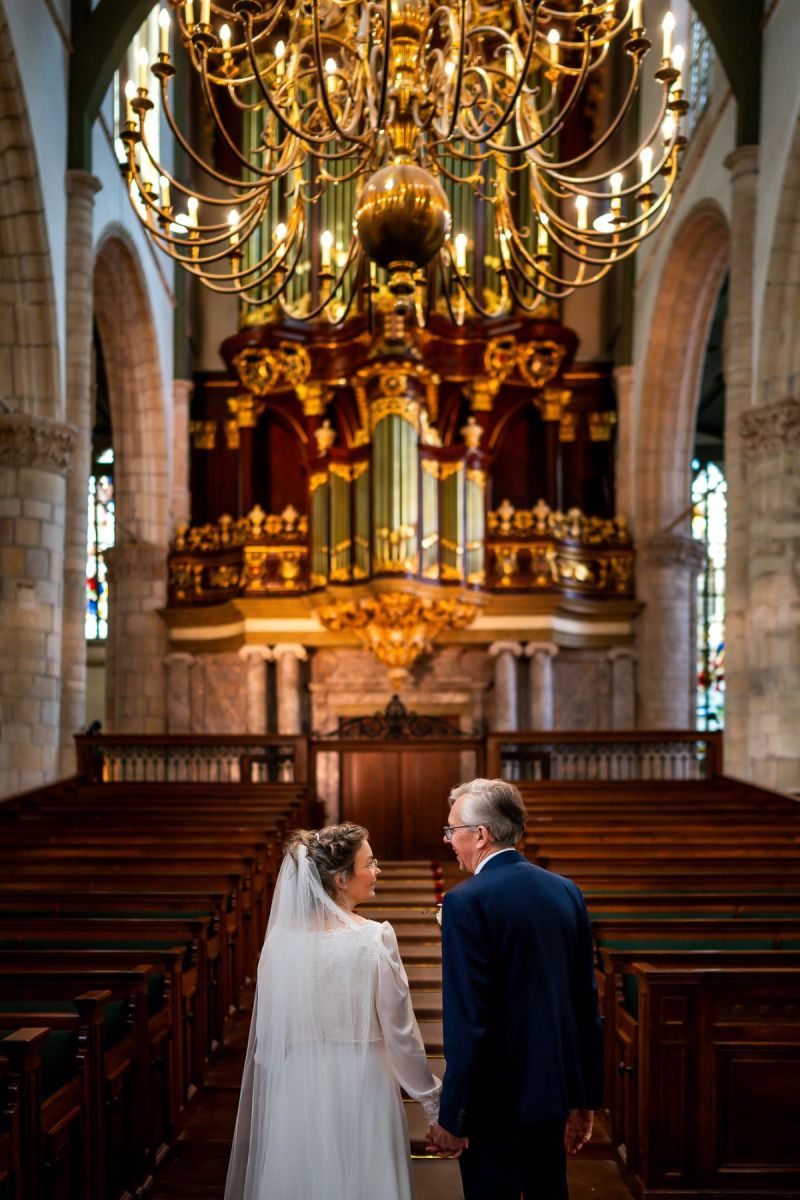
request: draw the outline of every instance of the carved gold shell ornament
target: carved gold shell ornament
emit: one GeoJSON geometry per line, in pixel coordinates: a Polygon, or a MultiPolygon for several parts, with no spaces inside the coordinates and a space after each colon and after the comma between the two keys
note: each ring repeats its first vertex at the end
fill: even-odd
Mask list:
{"type": "Polygon", "coordinates": [[[389,592],[356,601],[341,602],[316,609],[315,614],[322,625],[332,633],[350,632],[388,668],[392,686],[398,690],[407,678],[410,669],[418,658],[431,652],[434,639],[445,630],[460,630],[469,626],[479,611],[477,606],[452,598],[428,600],[402,592],[389,592]]]}

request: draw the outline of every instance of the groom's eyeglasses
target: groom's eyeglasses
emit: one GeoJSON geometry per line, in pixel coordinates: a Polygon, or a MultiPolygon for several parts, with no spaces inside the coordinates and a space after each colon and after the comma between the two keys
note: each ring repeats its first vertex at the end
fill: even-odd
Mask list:
{"type": "Polygon", "coordinates": [[[368,869],[372,869],[376,870],[379,869],[379,863],[376,857],[373,856],[367,861],[366,866],[368,869]]]}
{"type": "Polygon", "coordinates": [[[480,826],[469,824],[471,825],[465,825],[455,826],[447,825],[443,826],[443,831],[444,839],[449,842],[453,840],[452,839],[454,832],[464,829],[474,829],[480,826]]]}

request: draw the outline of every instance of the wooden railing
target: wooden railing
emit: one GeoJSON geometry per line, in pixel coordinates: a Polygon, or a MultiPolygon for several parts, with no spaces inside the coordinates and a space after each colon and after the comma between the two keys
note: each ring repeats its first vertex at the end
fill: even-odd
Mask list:
{"type": "Polygon", "coordinates": [[[709,779],[722,773],[722,734],[692,731],[609,731],[605,732],[522,732],[494,733],[487,736],[487,770],[490,776],[503,778],[513,782],[544,781],[658,780],[671,781],[709,779]]]}
{"type": "Polygon", "coordinates": [[[78,774],[82,780],[101,783],[132,782],[248,783],[308,783],[308,741],[302,736],[258,735],[110,735],[76,735],[78,774]]]}

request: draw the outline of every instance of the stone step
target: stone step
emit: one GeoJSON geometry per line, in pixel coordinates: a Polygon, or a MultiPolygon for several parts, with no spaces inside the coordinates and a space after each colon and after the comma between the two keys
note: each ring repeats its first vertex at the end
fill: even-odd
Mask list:
{"type": "Polygon", "coordinates": [[[379,882],[375,898],[367,901],[361,906],[366,912],[374,908],[396,907],[411,908],[428,908],[435,907],[437,900],[437,894],[432,887],[426,890],[416,887],[412,890],[405,891],[387,887],[382,889],[379,882]]]}
{"type": "Polygon", "coordinates": [[[426,1019],[418,1022],[423,1041],[429,1056],[433,1055],[439,1057],[443,1055],[443,1033],[441,1020],[432,1020],[426,1019]]]}
{"type": "Polygon", "coordinates": [[[412,942],[400,944],[401,957],[407,969],[409,964],[415,963],[434,964],[441,964],[441,940],[427,942],[412,942]]]}
{"type": "Polygon", "coordinates": [[[399,920],[412,924],[428,924],[434,920],[437,906],[435,899],[431,896],[429,904],[417,906],[404,906],[377,904],[369,905],[369,919],[377,921],[387,920],[393,923],[399,920]]]}
{"type": "Polygon", "coordinates": [[[414,989],[412,993],[412,1005],[418,1021],[432,1019],[442,1021],[442,989],[432,988],[427,989],[414,989]]]}

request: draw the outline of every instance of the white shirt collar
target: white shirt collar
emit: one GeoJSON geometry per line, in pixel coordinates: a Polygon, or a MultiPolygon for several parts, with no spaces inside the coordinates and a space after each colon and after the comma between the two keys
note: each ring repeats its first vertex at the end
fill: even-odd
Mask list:
{"type": "Polygon", "coordinates": [[[473,875],[477,876],[480,872],[485,864],[489,861],[489,859],[505,852],[511,851],[515,847],[507,847],[500,849],[493,852],[481,861],[474,870],[473,875]]]}

